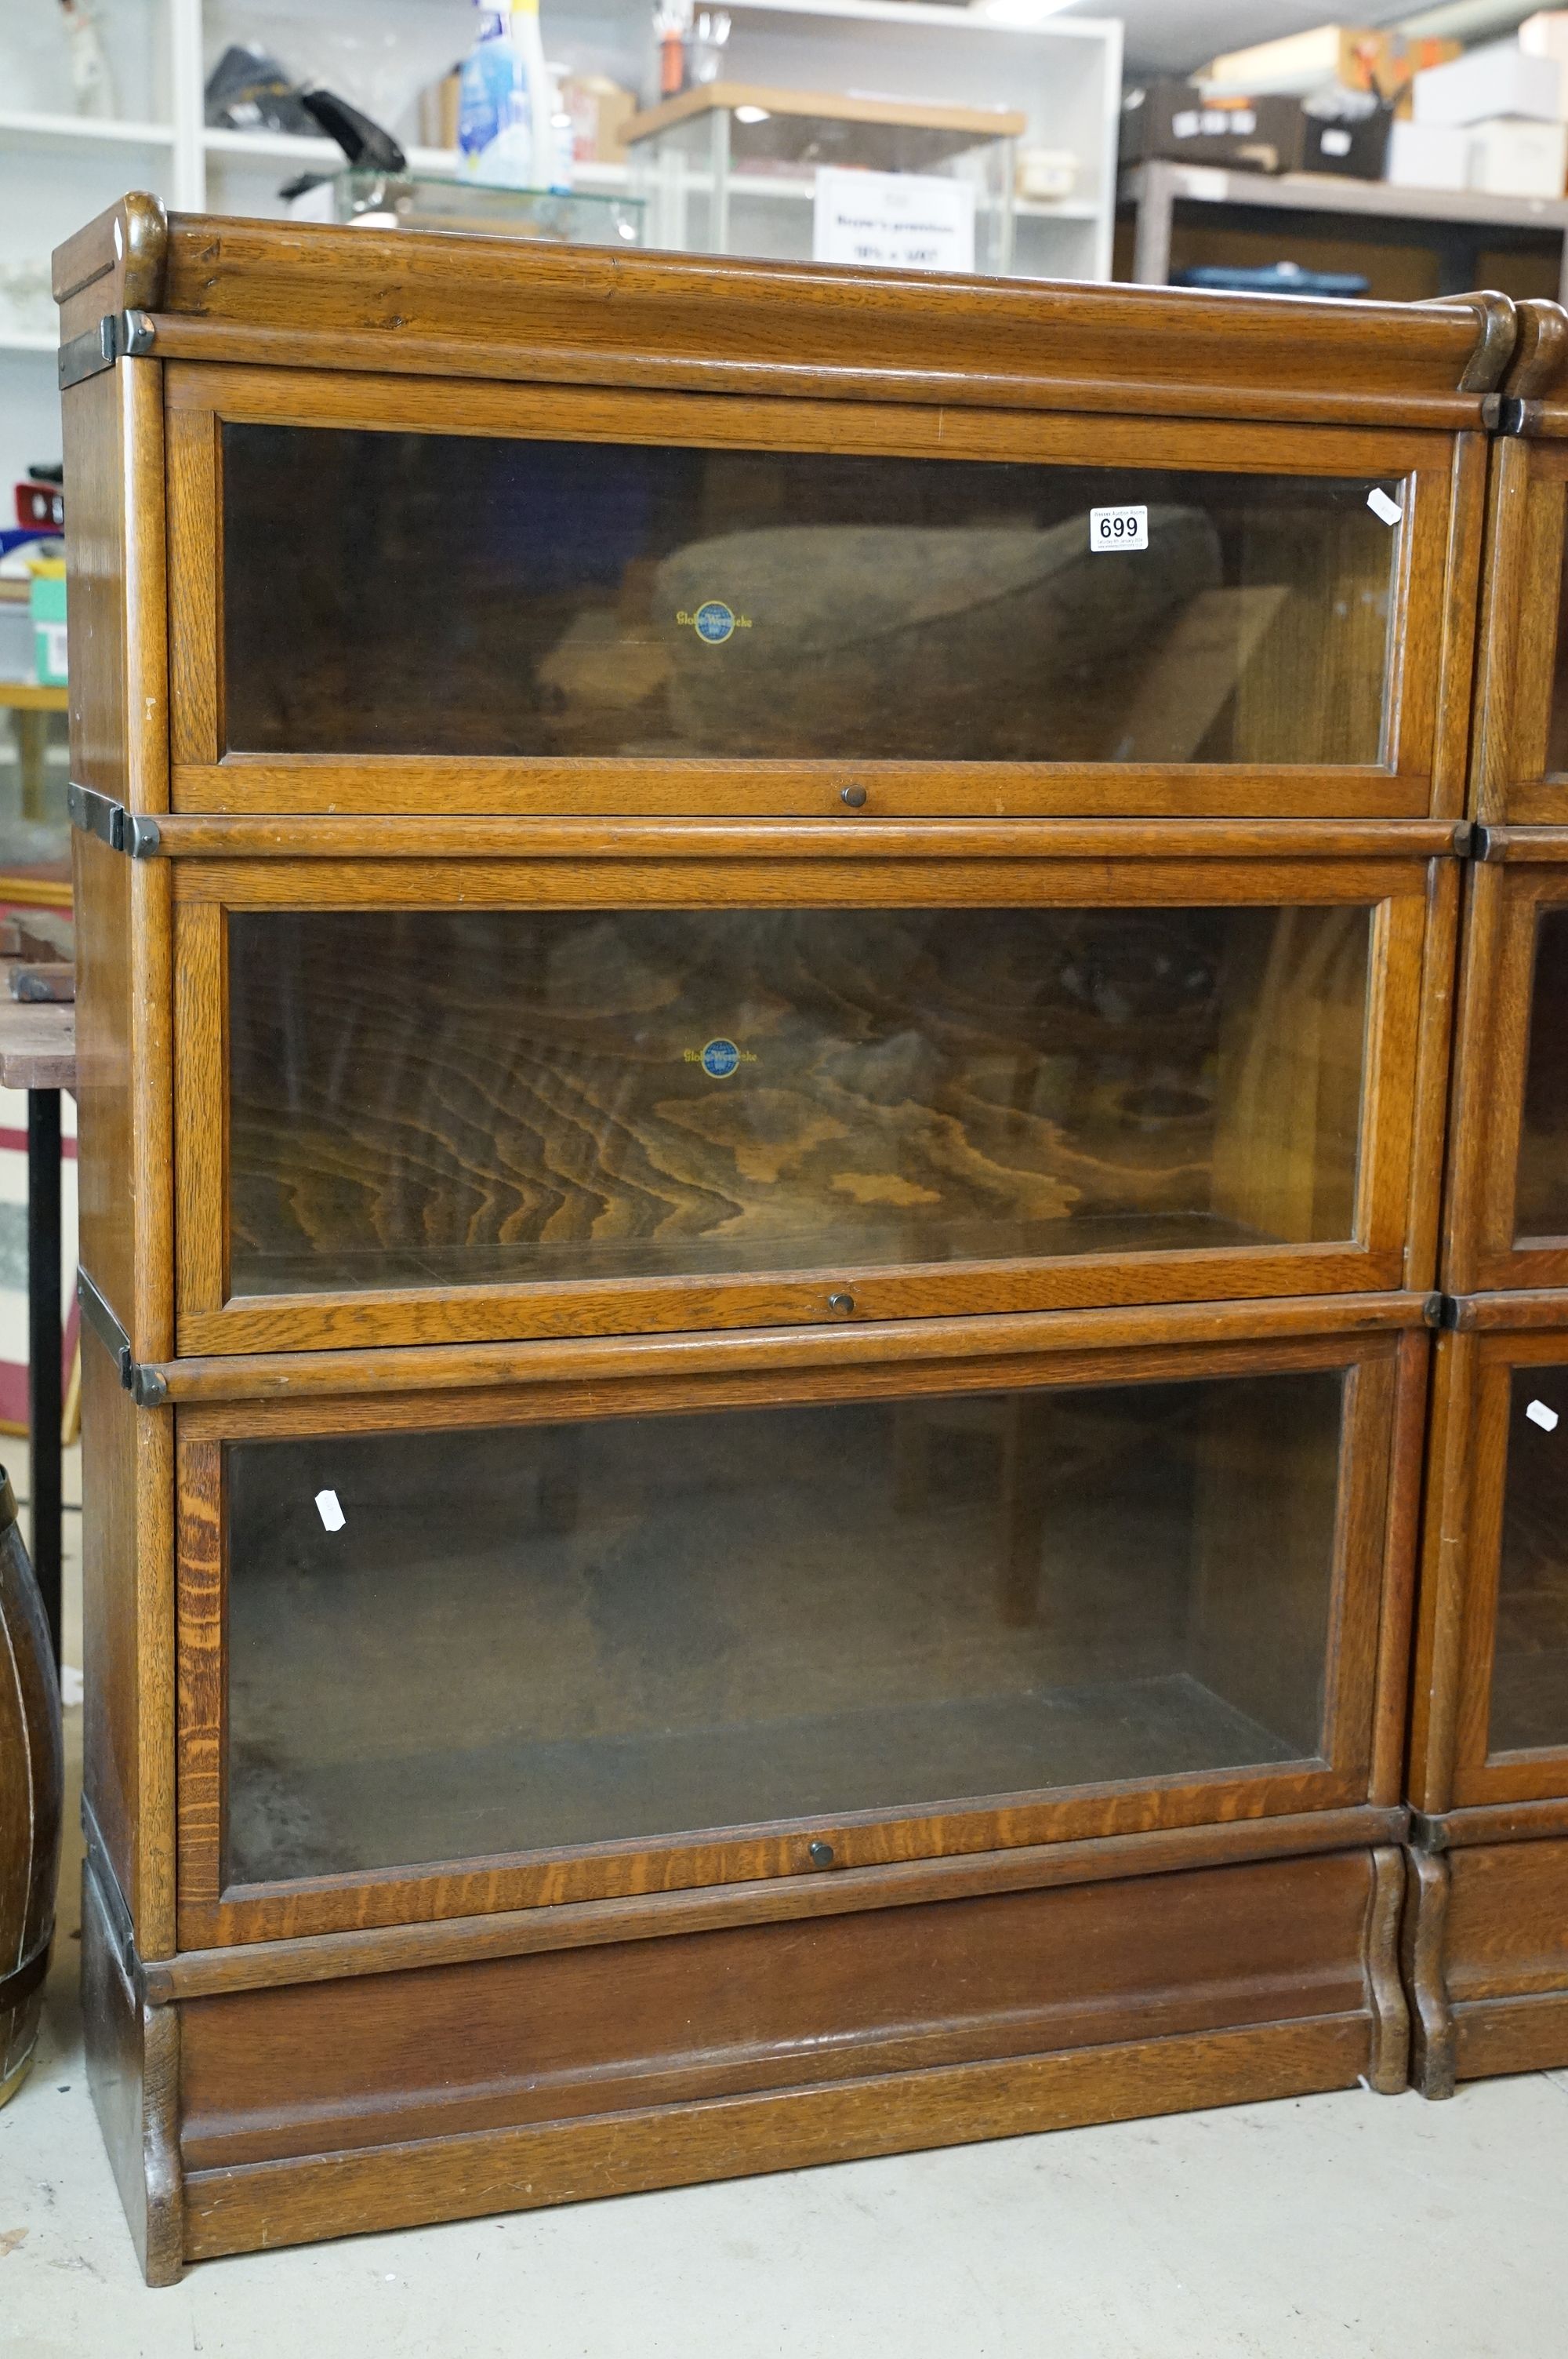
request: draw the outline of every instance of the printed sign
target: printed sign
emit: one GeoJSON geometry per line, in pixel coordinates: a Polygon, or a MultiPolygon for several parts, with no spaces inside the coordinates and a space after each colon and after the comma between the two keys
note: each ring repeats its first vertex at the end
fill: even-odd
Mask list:
{"type": "Polygon", "coordinates": [[[973,272],[975,266],[975,188],[971,182],[943,177],[824,167],[816,170],[813,255],[816,261],[900,268],[973,272]]]}
{"type": "Polygon", "coordinates": [[[1149,545],[1148,509],[1146,506],[1129,506],[1119,507],[1094,507],[1089,510],[1089,536],[1091,551],[1102,552],[1116,550],[1147,549],[1149,545]]]}

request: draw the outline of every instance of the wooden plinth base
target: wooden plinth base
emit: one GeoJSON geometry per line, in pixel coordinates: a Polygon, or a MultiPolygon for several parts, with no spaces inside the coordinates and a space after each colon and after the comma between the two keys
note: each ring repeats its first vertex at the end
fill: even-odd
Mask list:
{"type": "Polygon", "coordinates": [[[1459,2080],[1568,2067],[1568,1802],[1457,1811],[1422,1822],[1422,1846],[1411,1855],[1412,1897],[1404,1934],[1405,1973],[1412,2007],[1413,2078],[1424,2095],[1451,2096],[1459,2080]]]}
{"type": "Polygon", "coordinates": [[[87,1872],[83,1960],[92,2088],[149,2282],[169,2282],[185,2260],[367,2231],[1367,2082],[1388,2092],[1406,2085],[1409,2026],[1396,1960],[1404,1868],[1397,1847],[1369,1844],[905,1905],[874,1901],[846,1912],[347,1975],[315,1960],[313,1976],[150,2001],[115,1899],[87,1872]]]}

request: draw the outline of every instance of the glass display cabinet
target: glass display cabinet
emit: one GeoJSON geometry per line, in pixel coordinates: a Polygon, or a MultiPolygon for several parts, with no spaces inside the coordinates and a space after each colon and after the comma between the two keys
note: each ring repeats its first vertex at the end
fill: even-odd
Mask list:
{"type": "Polygon", "coordinates": [[[1017,109],[774,87],[714,80],[633,115],[622,134],[632,152],[632,185],[650,211],[652,244],[664,247],[715,254],[799,252],[802,243],[780,221],[812,201],[819,168],[951,179],[963,195],[960,204],[926,221],[933,191],[912,187],[913,212],[894,224],[887,221],[885,201],[866,231],[874,238],[892,228],[902,246],[933,236],[943,252],[957,229],[972,236],[975,269],[1003,277],[1012,268],[1018,149],[1029,118],[1017,109]]]}
{"type": "Polygon", "coordinates": [[[576,245],[634,245],[643,242],[643,204],[636,198],[619,191],[604,194],[576,190],[492,187],[451,176],[387,171],[361,166],[340,172],[330,182],[331,219],[361,227],[404,228],[541,240],[576,245]]]}
{"type": "Polygon", "coordinates": [[[1276,2093],[1406,2082],[1409,2020],[1398,1968],[1410,1606],[1433,1304],[1487,411],[1516,325],[1501,298],[1405,310],[968,281],[353,229],[172,219],[131,198],[57,256],[72,524],[72,806],[79,909],[89,1854],[84,1968],[92,2086],[147,2275],[262,2245],[1276,2093]]]}

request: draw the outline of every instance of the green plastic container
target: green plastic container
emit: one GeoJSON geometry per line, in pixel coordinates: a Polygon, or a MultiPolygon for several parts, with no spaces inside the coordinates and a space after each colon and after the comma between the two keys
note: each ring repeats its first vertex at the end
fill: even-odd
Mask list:
{"type": "Polygon", "coordinates": [[[34,633],[36,677],[40,684],[57,686],[67,683],[66,580],[62,575],[34,575],[30,590],[30,613],[34,633]]]}

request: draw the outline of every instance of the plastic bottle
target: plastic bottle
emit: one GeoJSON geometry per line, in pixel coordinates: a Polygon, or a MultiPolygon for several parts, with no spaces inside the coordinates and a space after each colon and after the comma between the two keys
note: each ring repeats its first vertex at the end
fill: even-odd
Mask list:
{"type": "Polygon", "coordinates": [[[566,64],[549,63],[547,70],[549,86],[551,132],[548,169],[543,178],[552,190],[564,192],[572,189],[575,178],[576,146],[574,119],[568,102],[567,83],[571,70],[566,64]]]}
{"type": "Polygon", "coordinates": [[[537,0],[507,0],[500,7],[479,0],[481,16],[478,37],[460,71],[458,137],[460,169],[466,176],[492,185],[531,188],[546,184],[551,167],[551,92],[539,27],[537,0]]]}

